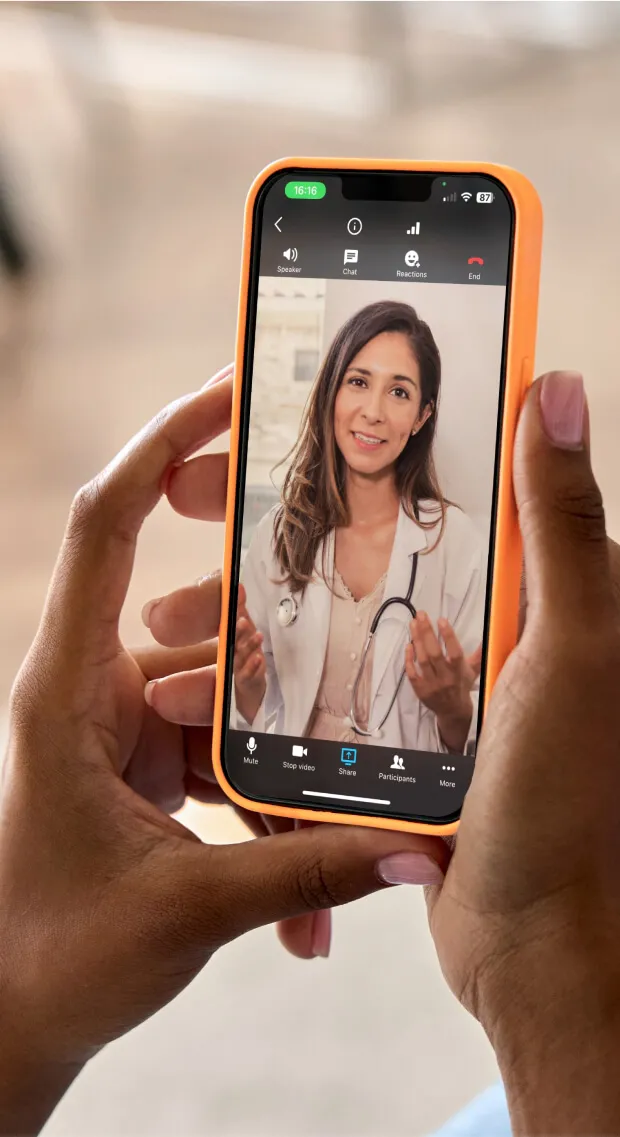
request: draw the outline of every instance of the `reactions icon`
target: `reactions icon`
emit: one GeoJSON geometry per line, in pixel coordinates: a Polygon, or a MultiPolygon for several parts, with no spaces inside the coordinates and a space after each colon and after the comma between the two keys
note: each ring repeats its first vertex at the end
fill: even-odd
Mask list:
{"type": "Polygon", "coordinates": [[[417,252],[413,250],[409,250],[405,255],[405,261],[406,265],[410,267],[416,267],[419,263],[419,256],[417,252]]]}

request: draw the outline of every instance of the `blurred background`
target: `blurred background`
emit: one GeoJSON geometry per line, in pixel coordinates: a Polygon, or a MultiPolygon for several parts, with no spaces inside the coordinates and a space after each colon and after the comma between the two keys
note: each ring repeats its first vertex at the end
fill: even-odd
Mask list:
{"type": "MultiPolygon", "coordinates": [[[[620,9],[618,3],[383,3],[4,3],[0,8],[0,585],[0,728],[12,679],[34,632],[68,507],[74,492],[164,403],[203,384],[233,353],[243,202],[249,184],[262,165],[287,153],[492,160],[519,167],[541,193],[546,220],[537,369],[569,366],[585,371],[590,398],[594,455],[613,537],[620,538],[620,482],[616,449],[620,404],[616,343],[620,286],[617,206],[620,181],[620,9]]],[[[101,1055],[80,1077],[45,1132],[65,1137],[188,1137],[208,1132],[221,1137],[368,1135],[386,1137],[429,1133],[497,1075],[484,1036],[445,990],[428,939],[421,896],[400,888],[336,914],[332,960],[303,964],[285,957],[268,928],[223,951],[174,1005],[101,1055]]],[[[221,559],[222,529],[179,520],[161,505],[145,528],[124,620],[127,642],[143,640],[142,603],[215,567],[221,559]]],[[[182,818],[206,838],[229,841],[243,836],[227,811],[188,805],[182,818]]]]}

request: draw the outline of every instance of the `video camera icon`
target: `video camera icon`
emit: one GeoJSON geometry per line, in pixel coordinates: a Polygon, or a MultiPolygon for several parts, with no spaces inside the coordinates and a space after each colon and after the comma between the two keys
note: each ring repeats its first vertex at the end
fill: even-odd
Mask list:
{"type": "Polygon", "coordinates": [[[299,744],[292,744],[292,756],[296,758],[308,757],[308,749],[299,744]]]}

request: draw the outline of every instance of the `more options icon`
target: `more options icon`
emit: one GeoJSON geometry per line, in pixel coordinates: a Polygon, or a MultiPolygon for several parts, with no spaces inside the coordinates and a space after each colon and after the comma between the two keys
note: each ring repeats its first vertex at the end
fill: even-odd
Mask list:
{"type": "Polygon", "coordinates": [[[341,763],[347,766],[350,766],[356,764],[357,752],[356,748],[347,747],[343,747],[341,751],[341,763]]]}

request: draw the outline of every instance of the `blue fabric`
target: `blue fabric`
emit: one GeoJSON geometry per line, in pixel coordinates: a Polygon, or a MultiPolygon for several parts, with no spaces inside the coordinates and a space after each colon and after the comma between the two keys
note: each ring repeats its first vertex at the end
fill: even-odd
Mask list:
{"type": "Polygon", "coordinates": [[[475,1098],[461,1111],[448,1120],[442,1128],[433,1135],[433,1137],[511,1137],[511,1127],[503,1085],[499,1082],[475,1098]]]}

